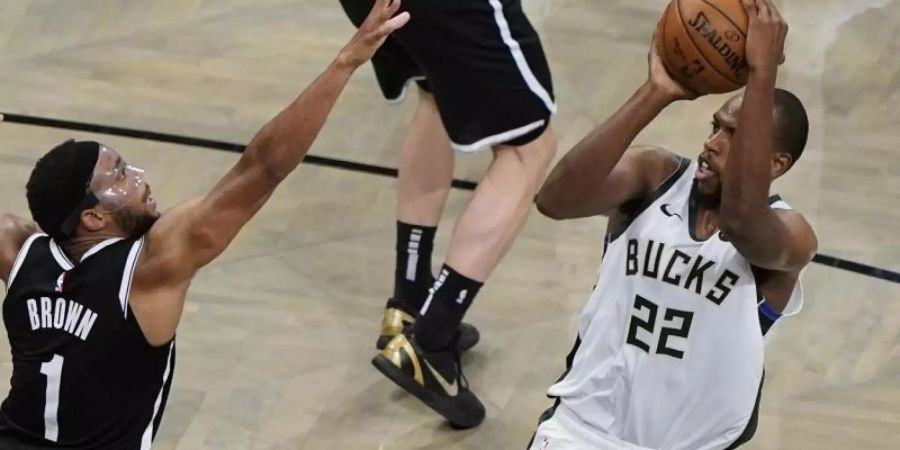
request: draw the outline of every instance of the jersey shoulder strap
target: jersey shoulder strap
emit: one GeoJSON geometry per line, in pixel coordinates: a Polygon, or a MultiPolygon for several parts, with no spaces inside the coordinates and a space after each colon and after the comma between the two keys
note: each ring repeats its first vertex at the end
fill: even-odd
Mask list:
{"type": "Polygon", "coordinates": [[[49,241],[49,237],[43,233],[36,233],[27,238],[27,239],[19,250],[19,251],[14,261],[7,284],[7,291],[11,291],[13,287],[17,275],[18,275],[29,256],[33,247],[39,247],[41,244],[35,245],[40,239],[44,245],[49,241]]]}
{"type": "Polygon", "coordinates": [[[678,166],[663,182],[647,195],[623,204],[621,209],[627,218],[613,230],[608,233],[607,240],[610,243],[624,233],[634,220],[657,200],[669,191],[684,175],[691,164],[691,160],[684,157],[679,157],[678,166]]]}

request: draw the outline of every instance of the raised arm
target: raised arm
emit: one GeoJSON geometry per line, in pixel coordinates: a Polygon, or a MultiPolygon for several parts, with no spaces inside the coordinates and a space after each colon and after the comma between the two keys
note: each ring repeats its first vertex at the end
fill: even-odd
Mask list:
{"type": "Polygon", "coordinates": [[[33,234],[39,232],[38,228],[33,222],[9,213],[0,213],[0,279],[2,279],[3,283],[7,283],[15,260],[22,246],[28,237],[33,234]]]}
{"type": "Polygon", "coordinates": [[[774,93],[778,66],[782,59],[787,27],[776,8],[767,0],[742,0],[750,18],[747,45],[747,59],[750,69],[748,82],[739,114],[732,149],[727,161],[722,179],[721,227],[735,246],[751,264],[766,269],[782,271],[799,271],[811,260],[817,250],[817,241],[811,227],[798,212],[787,210],[774,210],[769,207],[768,198],[772,175],[774,93]]]}
{"type": "Polygon", "coordinates": [[[195,270],[204,266],[220,254],[281,183],[300,163],[313,143],[337,100],[356,68],[367,61],[390,33],[405,24],[410,16],[406,13],[393,18],[401,3],[397,0],[378,0],[369,17],[328,68],[295,100],[259,130],[236,165],[212,190],[207,196],[192,206],[188,221],[179,220],[178,243],[195,270]]]}
{"type": "Polygon", "coordinates": [[[396,14],[400,6],[400,0],[376,0],[373,10],[354,36],[324,72],[288,106],[261,128],[251,141],[239,161],[205,197],[193,200],[166,212],[149,231],[133,282],[130,304],[148,341],[161,345],[173,336],[183,307],[184,294],[194,273],[222,253],[241,229],[259,210],[278,186],[301,162],[324,124],[328,115],[355,70],[370,58],[391,32],[403,26],[409,19],[409,13],[396,14]]]}
{"type": "Polygon", "coordinates": [[[696,96],[677,83],[667,74],[656,48],[655,39],[649,54],[649,75],[647,81],[608,119],[583,139],[561,159],[551,172],[536,199],[537,207],[542,214],[554,219],[565,219],[612,214],[626,201],[640,197],[649,192],[677,167],[669,153],[655,148],[641,147],[628,150],[633,140],[664,108],[676,100],[692,98],[696,96]]]}

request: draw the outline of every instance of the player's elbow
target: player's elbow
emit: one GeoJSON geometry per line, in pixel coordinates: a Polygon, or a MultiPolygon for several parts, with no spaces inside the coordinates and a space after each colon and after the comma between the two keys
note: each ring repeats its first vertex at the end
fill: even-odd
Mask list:
{"type": "Polygon", "coordinates": [[[568,218],[558,202],[553,201],[547,193],[542,189],[535,198],[535,204],[538,211],[545,217],[555,220],[563,220],[568,218]]]}
{"type": "Polygon", "coordinates": [[[261,179],[269,181],[277,185],[283,181],[290,175],[291,171],[288,165],[279,160],[279,158],[272,156],[275,152],[265,148],[253,146],[254,148],[249,148],[237,165],[237,172],[241,174],[256,174],[262,176],[261,179]]]}
{"type": "Polygon", "coordinates": [[[726,216],[723,214],[720,220],[720,224],[719,225],[720,231],[731,239],[736,239],[741,237],[746,234],[749,227],[748,221],[746,219],[733,214],[726,216]]]}
{"type": "Polygon", "coordinates": [[[720,230],[728,235],[737,237],[752,232],[758,223],[764,219],[763,215],[770,213],[768,205],[755,205],[751,202],[747,201],[723,201],[720,208],[720,230]]]}
{"type": "Polygon", "coordinates": [[[286,168],[286,164],[284,164],[279,161],[268,161],[262,167],[265,172],[267,178],[277,184],[283,181],[291,174],[292,170],[286,168]]]}
{"type": "Polygon", "coordinates": [[[14,214],[10,213],[0,212],[0,236],[21,236],[24,240],[24,236],[39,232],[37,225],[32,222],[25,220],[14,214]]]}
{"type": "Polygon", "coordinates": [[[191,248],[190,261],[182,261],[181,264],[188,263],[193,271],[198,270],[205,266],[222,253],[230,241],[221,232],[217,232],[212,226],[198,226],[191,230],[189,237],[190,247],[191,248]]]}
{"type": "Polygon", "coordinates": [[[727,238],[730,241],[739,247],[750,245],[754,245],[761,240],[766,240],[765,226],[759,217],[735,215],[723,216],[720,219],[719,229],[727,238]]]}
{"type": "Polygon", "coordinates": [[[0,212],[0,230],[4,230],[11,229],[16,225],[16,218],[13,214],[0,212]]]}
{"type": "Polygon", "coordinates": [[[295,166],[284,161],[280,156],[288,153],[279,149],[286,145],[277,139],[273,135],[274,126],[270,123],[265,125],[249,143],[237,166],[245,171],[256,170],[264,171],[266,179],[279,183],[287,178],[295,166]]]}

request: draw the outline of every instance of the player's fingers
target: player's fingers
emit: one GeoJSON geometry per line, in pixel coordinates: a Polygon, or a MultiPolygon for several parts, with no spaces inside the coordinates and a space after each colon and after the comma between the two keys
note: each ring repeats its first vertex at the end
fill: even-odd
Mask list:
{"type": "Polygon", "coordinates": [[[401,5],[401,0],[390,0],[385,9],[383,17],[386,19],[393,17],[399,9],[401,5]]]}
{"type": "Polygon", "coordinates": [[[768,8],[773,19],[779,21],[779,22],[783,22],[783,18],[779,10],[775,4],[775,3],[770,0],[766,0],[768,1],[768,8]]]}
{"type": "Polygon", "coordinates": [[[409,21],[411,17],[409,12],[404,12],[397,15],[386,22],[379,28],[379,35],[386,36],[395,31],[401,28],[409,21]]]}
{"type": "Polygon", "coordinates": [[[789,25],[784,19],[780,12],[773,3],[771,6],[771,11],[773,16],[773,20],[780,25],[781,29],[781,36],[780,36],[782,40],[786,39],[789,29],[789,25]]]}
{"type": "Polygon", "coordinates": [[[743,5],[748,14],[749,18],[753,19],[757,17],[757,6],[755,0],[742,0],[743,5]]]}
{"type": "Polygon", "coordinates": [[[772,0],[767,0],[768,4],[767,6],[769,11],[770,17],[772,21],[779,24],[784,23],[783,18],[774,1],[772,0]]]}
{"type": "Polygon", "coordinates": [[[668,15],[668,8],[665,13],[661,15],[653,32],[652,40],[655,44],[656,38],[664,28],[665,26],[665,20],[668,15]]]}
{"type": "Polygon", "coordinates": [[[385,8],[389,0],[375,0],[371,13],[374,14],[381,15],[385,8]]]}
{"type": "Polygon", "coordinates": [[[765,21],[771,22],[772,18],[770,5],[768,0],[757,0],[758,14],[759,18],[765,21]]]}
{"type": "MultiPolygon", "coordinates": [[[[778,9],[772,0],[765,0],[769,2],[769,8],[773,23],[778,27],[778,39],[781,46],[783,47],[786,40],[787,35],[789,31],[789,27],[778,9]]],[[[783,52],[779,60],[779,64],[783,64],[786,58],[783,52]]],[[[785,50],[782,47],[782,52],[785,50]]]]}

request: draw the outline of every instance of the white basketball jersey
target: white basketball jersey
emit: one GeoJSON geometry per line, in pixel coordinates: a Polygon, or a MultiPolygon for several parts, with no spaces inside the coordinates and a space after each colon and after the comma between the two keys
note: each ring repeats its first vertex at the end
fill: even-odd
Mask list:
{"type": "MultiPolygon", "coordinates": [[[[718,233],[705,241],[693,238],[689,200],[696,164],[683,159],[677,171],[637,208],[629,225],[617,236],[608,236],[602,271],[579,323],[579,343],[566,376],[548,390],[550,395],[561,399],[558,409],[585,426],[582,431],[654,449],[677,450],[725,449],[742,436],[756,410],[763,374],[763,330],[758,309],[761,300],[750,264],[718,233]]],[[[798,312],[803,300],[798,280],[785,314],[798,312]]],[[[790,208],[779,200],[771,203],[773,208],[790,208]]]]}

